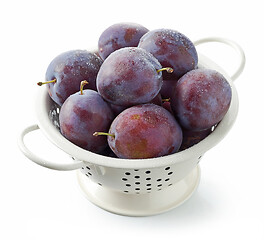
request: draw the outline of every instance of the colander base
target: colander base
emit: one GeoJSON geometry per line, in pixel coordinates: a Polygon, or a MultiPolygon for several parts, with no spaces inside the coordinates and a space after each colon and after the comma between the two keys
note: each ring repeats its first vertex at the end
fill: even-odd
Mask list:
{"type": "Polygon", "coordinates": [[[88,200],[99,207],[105,210],[116,214],[128,216],[147,216],[159,214],[170,210],[177,207],[183,203],[190,198],[197,188],[199,184],[200,180],[201,172],[198,164],[185,178],[174,184],[170,186],[159,191],[154,191],[149,193],[141,194],[129,194],[110,189],[99,185],[92,181],[87,177],[79,170],[77,172],[77,177],[78,183],[82,191],[88,200]]]}

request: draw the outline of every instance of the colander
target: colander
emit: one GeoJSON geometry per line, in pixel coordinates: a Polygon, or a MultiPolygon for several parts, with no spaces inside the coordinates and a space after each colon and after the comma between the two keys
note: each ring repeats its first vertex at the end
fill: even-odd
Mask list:
{"type": "Polygon", "coordinates": [[[229,45],[235,49],[240,58],[239,65],[237,69],[231,77],[226,74],[226,72],[205,56],[199,53],[199,67],[204,67],[214,69],[222,73],[229,82],[232,88],[232,98],[230,107],[227,113],[221,122],[214,128],[209,136],[197,144],[183,151],[166,156],[149,159],[121,159],[104,156],[87,151],[75,145],[62,136],[59,130],[59,123],[58,118],[59,112],[59,108],[50,98],[46,88],[40,88],[38,96],[36,100],[36,110],[38,123],[24,129],[19,136],[18,142],[21,150],[27,158],[44,167],[59,170],[77,170],[77,179],[80,187],[85,196],[94,204],[110,212],[122,215],[133,216],[145,216],[157,214],[167,211],[178,206],[188,199],[198,187],[201,174],[200,171],[199,163],[204,153],[213,147],[222,140],[229,131],[234,123],[238,112],[238,97],[236,89],[233,82],[241,73],[245,64],[245,59],[244,52],[238,44],[228,39],[212,37],[199,40],[195,42],[196,46],[203,43],[214,42],[219,42],[229,45]],[[71,160],[65,163],[55,163],[42,158],[32,152],[25,144],[24,139],[25,135],[40,128],[41,132],[53,143],[59,148],[70,156],[71,160]]]}

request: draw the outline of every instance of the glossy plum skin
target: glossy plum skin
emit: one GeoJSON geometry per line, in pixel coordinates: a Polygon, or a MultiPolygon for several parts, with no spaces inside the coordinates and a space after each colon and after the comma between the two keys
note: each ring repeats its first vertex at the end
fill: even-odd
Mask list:
{"type": "Polygon", "coordinates": [[[149,53],[143,49],[135,47],[127,47],[115,51],[104,61],[98,73],[96,81],[98,91],[105,100],[116,105],[129,106],[150,102],[160,91],[162,84],[162,73],[156,71],[162,67],[156,58],[155,58],[149,53]]]}
{"type": "Polygon", "coordinates": [[[147,32],[142,38],[141,37],[138,47],[145,49],[156,57],[163,67],[171,67],[175,71],[171,74],[164,72],[163,76],[164,80],[177,80],[186,73],[191,70],[195,69],[198,63],[198,56],[195,47],[188,37],[177,31],[169,29],[158,29],[147,32]]]}
{"type": "Polygon", "coordinates": [[[102,152],[107,146],[107,142],[105,138],[101,137],[96,137],[92,134],[97,131],[108,131],[114,116],[110,107],[102,98],[96,91],[88,89],[83,91],[83,95],[78,92],[70,96],[64,103],[61,108],[59,117],[60,127],[62,135],[66,137],[70,141],[78,146],[82,148],[93,152],[98,153],[102,152]]]}
{"type": "Polygon", "coordinates": [[[80,85],[81,81],[85,80],[90,83],[84,87],[88,89],[96,90],[96,77],[100,67],[103,61],[95,54],[85,50],[72,50],[63,53],[54,58],[47,68],[46,75],[46,81],[50,81],[56,78],[56,82],[47,84],[47,88],[49,93],[51,97],[55,102],[61,106],[66,99],[72,94],[77,93],[80,89],[80,85]]]}
{"type": "Polygon", "coordinates": [[[131,159],[135,159],[152,158],[166,155],[174,153],[179,150],[182,140],[182,132],[181,128],[173,116],[165,109],[160,106],[153,104],[143,104],[128,108],[118,115],[112,123],[109,132],[110,134],[114,134],[115,137],[111,136],[108,136],[108,143],[113,152],[120,158],[131,159]]]}
{"type": "Polygon", "coordinates": [[[183,127],[189,130],[198,131],[207,129],[220,122],[228,110],[231,102],[232,93],[231,86],[222,74],[214,70],[208,69],[197,69],[189,72],[180,79],[178,81],[175,88],[175,93],[171,100],[171,107],[175,116],[183,127]]]}
{"type": "Polygon", "coordinates": [[[141,25],[134,23],[119,23],[111,26],[106,29],[101,35],[99,39],[98,44],[99,54],[104,61],[112,52],[113,52],[121,48],[126,47],[136,47],[138,44],[140,39],[143,35],[149,31],[148,29],[141,25]]]}

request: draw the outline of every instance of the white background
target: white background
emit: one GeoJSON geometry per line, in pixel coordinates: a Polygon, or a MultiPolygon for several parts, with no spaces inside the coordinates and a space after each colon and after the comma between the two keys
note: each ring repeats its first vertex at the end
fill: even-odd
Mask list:
{"type": "MultiPolygon", "coordinates": [[[[183,240],[188,239],[245,239],[264,240],[264,198],[263,115],[264,91],[263,60],[264,56],[263,11],[262,1],[253,0],[249,1],[222,0],[218,1],[178,1],[174,0],[160,1],[116,1],[112,0],[104,1],[67,1],[45,0],[47,1],[13,0],[0,2],[0,27],[1,34],[0,43],[1,117],[0,132],[1,140],[0,189],[0,239],[101,239],[113,237],[117,239],[160,239],[170,238],[183,240]],[[78,187],[75,172],[62,172],[46,169],[35,164],[26,158],[19,150],[16,143],[17,136],[22,129],[35,122],[34,102],[38,89],[36,82],[43,80],[47,66],[56,55],[67,50],[76,49],[85,49],[97,45],[97,41],[102,31],[111,24],[124,21],[140,23],[150,29],[161,28],[170,28],[180,31],[194,41],[207,36],[216,36],[229,38],[239,43],[245,51],[247,60],[245,70],[235,83],[240,99],[240,109],[236,123],[226,138],[218,145],[206,153],[200,164],[202,172],[201,182],[197,192],[183,205],[169,212],[156,216],[139,218],[119,216],[105,211],[95,206],[84,197],[78,187]]],[[[236,69],[238,61],[234,52],[226,46],[199,46],[198,51],[206,53],[229,73],[236,69]]],[[[34,150],[40,155],[50,159],[62,157],[62,161],[67,161],[63,154],[43,137],[39,130],[28,140],[34,150]]]]}

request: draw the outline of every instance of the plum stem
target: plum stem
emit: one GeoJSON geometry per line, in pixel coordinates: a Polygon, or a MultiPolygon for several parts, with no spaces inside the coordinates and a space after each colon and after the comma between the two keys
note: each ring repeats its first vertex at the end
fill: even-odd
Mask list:
{"type": "Polygon", "coordinates": [[[100,136],[101,135],[110,136],[114,138],[115,138],[115,135],[113,134],[102,132],[96,132],[92,134],[94,135],[92,136],[100,136]]]}
{"type": "Polygon", "coordinates": [[[84,85],[88,84],[88,81],[84,80],[82,82],[81,80],[80,89],[80,95],[83,95],[83,89],[84,85]]]}
{"type": "Polygon", "coordinates": [[[53,83],[57,81],[57,80],[55,77],[53,80],[44,82],[38,82],[37,85],[42,86],[44,84],[53,83]]]}
{"type": "Polygon", "coordinates": [[[162,102],[170,102],[170,98],[166,98],[168,99],[162,99],[162,102]]]}
{"type": "Polygon", "coordinates": [[[157,72],[158,73],[162,71],[167,71],[168,73],[172,73],[173,71],[173,69],[169,67],[165,67],[165,68],[158,69],[157,72]]]}

